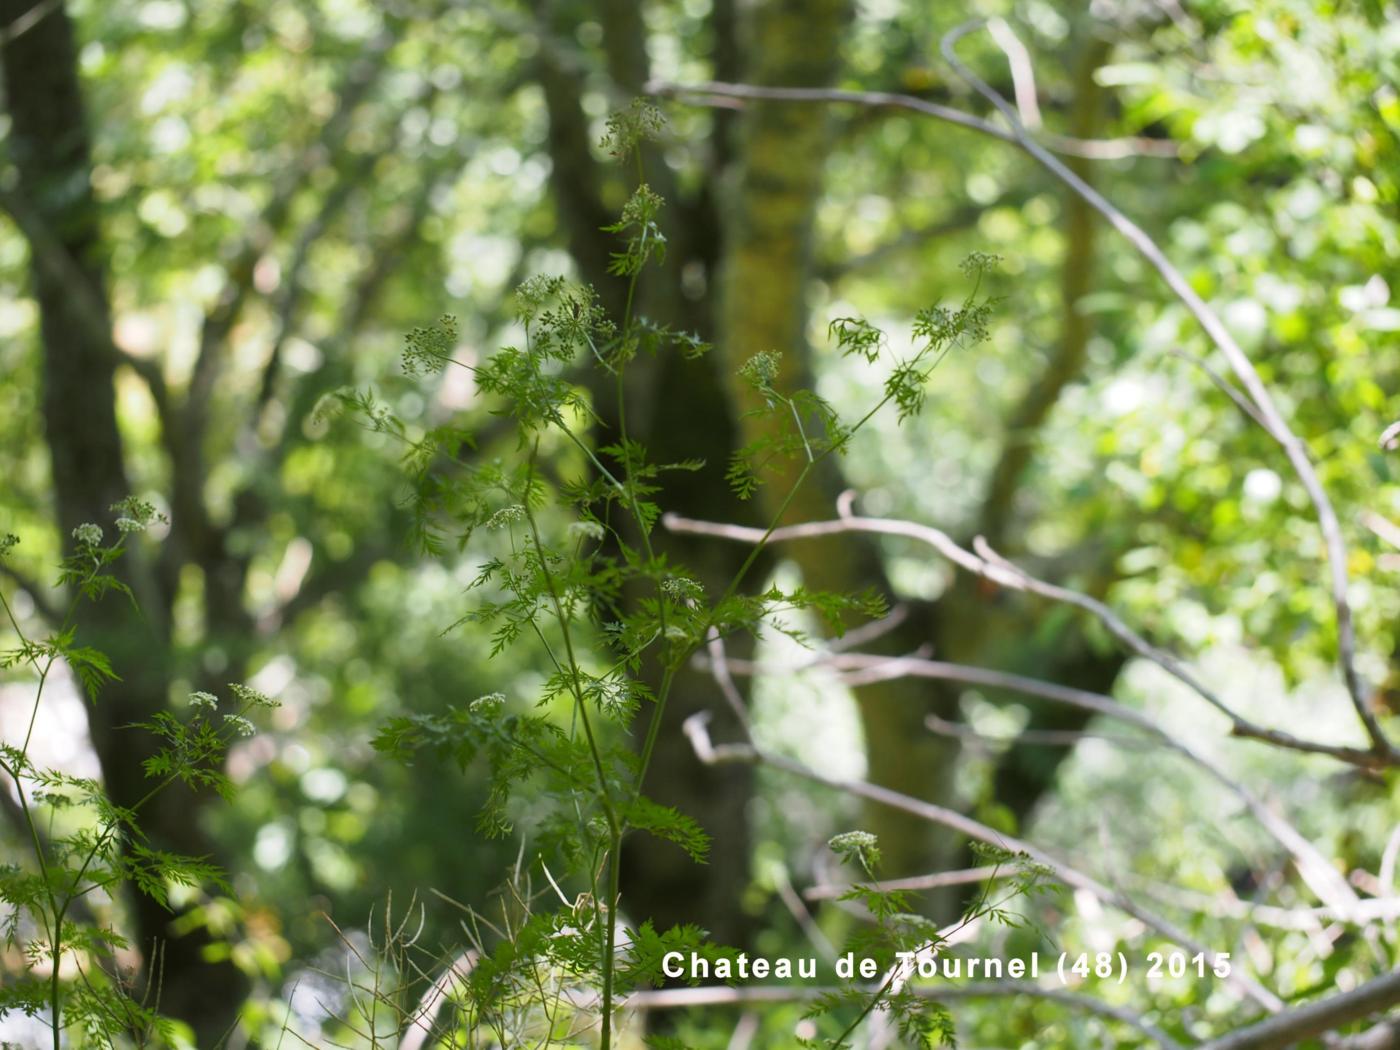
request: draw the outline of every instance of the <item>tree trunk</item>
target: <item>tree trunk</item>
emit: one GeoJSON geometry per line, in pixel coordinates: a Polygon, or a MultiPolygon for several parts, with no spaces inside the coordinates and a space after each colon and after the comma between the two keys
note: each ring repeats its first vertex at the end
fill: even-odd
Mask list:
{"type": "MultiPolygon", "coordinates": [[[[12,129],[8,139],[20,181],[10,203],[30,243],[32,279],[43,341],[42,407],[51,460],[56,519],[66,550],[72,551],[71,529],[88,521],[112,529],[111,505],[130,493],[115,408],[114,374],[117,357],[111,341],[99,216],[90,188],[90,148],[71,21],[61,5],[3,44],[3,75],[12,129]]],[[[132,550],[116,568],[143,603],[139,616],[121,595],[111,594],[81,614],[78,641],[106,652],[121,680],[104,687],[89,717],[108,795],[120,806],[131,806],[150,789],[141,764],[155,749],[150,734],[121,728],[164,709],[168,698],[166,615],[139,550],[132,550]]],[[[192,935],[166,941],[172,915],[153,900],[140,894],[132,901],[136,940],[149,962],[159,962],[160,1010],[194,1025],[200,1046],[212,1046],[223,1033],[241,999],[241,977],[229,964],[212,967],[202,961],[203,937],[192,935]],[[165,941],[157,955],[151,947],[165,941]]],[[[200,856],[209,853],[182,788],[172,788],[140,813],[152,846],[200,856]]],[[[0,0],[0,24],[11,25],[33,9],[32,0],[0,0]]]]}
{"type": "MultiPolygon", "coordinates": [[[[704,709],[714,713],[716,736],[729,739],[739,728],[709,678],[687,668],[677,675],[663,719],[645,789],[649,796],[692,817],[713,837],[708,865],[697,865],[671,844],[641,835],[628,837],[622,856],[624,906],[631,922],[652,920],[658,929],[695,922],[721,943],[748,947],[753,922],[737,905],[750,879],[749,803],[753,792],[752,769],[708,767],[697,760],[680,727],[688,716],[704,709]]],[[[723,467],[737,443],[737,428],[715,355],[690,362],[670,353],[634,360],[627,375],[629,436],[645,445],[652,463],[703,457],[707,470],[674,474],[665,479],[665,505],[682,513],[721,514],[733,520],[751,520],[723,481],[723,467]]],[[[551,187],[562,233],[584,280],[595,288],[611,315],[620,319],[626,286],[605,269],[618,241],[599,228],[615,219],[603,204],[608,180],[623,181],[631,172],[612,173],[594,161],[587,117],[579,106],[583,78],[561,56],[542,45],[537,70],[550,119],[548,142],[553,167],[551,187]]],[[[649,150],[643,157],[647,180],[668,202],[662,220],[670,243],[664,269],[648,269],[639,288],[640,311],[658,321],[712,339],[715,324],[707,300],[682,294],[682,272],[688,270],[707,283],[717,249],[711,197],[682,201],[664,161],[649,150]]],[[[638,92],[647,77],[644,27],[638,6],[628,0],[608,0],[597,7],[610,76],[623,90],[638,92]]],[[[737,571],[745,554],[729,545],[702,542],[657,530],[651,538],[658,554],[691,569],[713,597],[718,595],[737,571]]],[[[618,415],[612,384],[597,384],[592,393],[603,437],[616,433],[618,415]]],[[[541,21],[561,38],[572,38],[574,26],[560,6],[543,1],[535,6],[541,21]]],[[[638,715],[637,732],[645,734],[651,709],[638,715]]],[[[654,688],[660,675],[648,668],[648,684],[654,688]]],[[[734,641],[735,655],[743,655],[743,641],[734,641]]]]}
{"type": "MultiPolygon", "coordinates": [[[[829,116],[823,107],[775,103],[751,103],[739,121],[738,179],[726,215],[719,342],[734,401],[742,410],[753,407],[755,395],[736,378],[737,370],[756,353],[775,350],[785,355],[777,388],[810,387],[807,292],[812,270],[812,219],[822,188],[822,172],[831,141],[829,116]]],[[[857,694],[872,780],[921,799],[945,801],[951,792],[956,746],[924,729],[926,713],[947,710],[951,692],[925,683],[898,681],[862,687],[857,694]]],[[[747,82],[768,86],[826,86],[833,80],[851,11],[845,0],[771,0],[755,9],[749,35],[747,82]]],[[[871,586],[891,595],[877,545],[858,537],[844,536],[792,544],[783,551],[796,559],[808,587],[837,592],[861,591],[871,586]]],[[[865,822],[879,838],[888,875],[915,875],[939,866],[954,854],[955,841],[928,823],[884,807],[871,806],[865,822]]],[[[842,484],[830,459],[826,470],[800,490],[785,514],[788,522],[828,518],[842,484]]],[[[881,649],[908,651],[929,638],[927,609],[919,610],[882,641],[881,649]]],[[[771,514],[792,486],[799,464],[793,464],[759,491],[766,511],[771,514]]],[[[749,441],[763,433],[764,420],[746,417],[744,438],[749,441]]]]}

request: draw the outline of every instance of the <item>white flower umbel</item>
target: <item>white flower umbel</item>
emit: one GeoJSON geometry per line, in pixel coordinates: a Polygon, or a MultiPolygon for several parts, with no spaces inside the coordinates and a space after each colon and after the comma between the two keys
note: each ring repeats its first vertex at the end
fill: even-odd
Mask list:
{"type": "Polygon", "coordinates": [[[195,691],[190,694],[189,699],[190,706],[197,710],[212,711],[216,709],[218,705],[218,699],[213,694],[202,691],[195,691]]]}
{"type": "Polygon", "coordinates": [[[244,737],[251,737],[256,731],[252,722],[240,715],[232,714],[226,714],[223,721],[236,735],[244,737]]]}

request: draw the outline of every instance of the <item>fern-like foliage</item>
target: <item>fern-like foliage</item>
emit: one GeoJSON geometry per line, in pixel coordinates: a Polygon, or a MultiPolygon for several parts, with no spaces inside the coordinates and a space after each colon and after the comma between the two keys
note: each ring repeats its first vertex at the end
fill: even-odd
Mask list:
{"type": "MultiPolygon", "coordinates": [[[[172,887],[228,887],[219,869],[204,859],[177,854],[149,843],[141,825],[142,812],[155,797],[178,785],[231,798],[234,788],[222,770],[231,742],[254,732],[250,714],[276,705],[272,699],[245,685],[232,685],[229,707],[220,713],[220,699],[206,692],[193,693],[184,712],[162,711],[127,729],[153,734],[160,744],[142,765],[151,788],[131,806],[117,806],[96,780],[40,766],[30,757],[31,731],[19,743],[0,742],[0,767],[16,794],[30,855],[0,866],[0,944],[25,960],[25,974],[0,986],[0,1016],[11,1010],[46,1020],[53,1030],[53,1046],[174,1046],[174,1025],[158,1013],[153,981],[138,992],[116,964],[116,952],[131,948],[119,927],[88,904],[98,892],[115,900],[127,891],[143,894],[168,907],[172,887]]],[[[104,653],[78,642],[85,604],[115,592],[134,602],[134,594],[114,571],[129,538],[163,519],[149,502],[131,497],[111,507],[113,540],[101,525],[86,522],[72,531],[72,552],[62,563],[59,580],[71,596],[62,622],[45,638],[29,638],[3,593],[0,602],[15,644],[0,651],[0,668],[35,682],[29,724],[32,728],[57,665],[64,664],[94,703],[117,675],[104,653]]],[[[0,557],[10,557],[18,539],[8,535],[0,545],[0,557]]]]}
{"type": "MultiPolygon", "coordinates": [[[[569,866],[559,877],[582,889],[571,901],[541,864],[563,907],[542,913],[531,902],[529,920],[477,945],[470,975],[457,987],[456,1009],[478,1032],[504,1032],[521,1023],[536,1031],[561,980],[594,989],[600,1046],[612,1050],[616,1036],[615,1013],[629,990],[657,982],[661,955],[677,947],[717,956],[725,952],[692,926],[656,932],[647,921],[625,930],[619,921],[621,844],[628,835],[650,833],[704,864],[710,837],[693,819],[646,796],[647,775],[675,676],[708,638],[769,627],[801,635],[782,621],[783,613],[810,612],[831,632],[886,612],[882,596],[746,586],[750,562],[717,594],[653,546],[672,472],[721,469],[694,459],[660,464],[626,429],[626,373],[640,352],[699,356],[709,348],[703,340],[634,313],[638,280],[666,253],[662,200],[640,177],[639,147],[663,130],[656,108],[642,102],[610,119],[605,146],[622,161],[637,160],[637,185],[608,231],[620,239],[608,271],[628,286],[623,316],[609,317],[595,291],[557,276],[533,276],[517,290],[514,303],[519,339],[473,364],[457,352],[458,325],[450,316],[407,334],[403,369],[420,377],[451,367],[469,368],[489,412],[510,418],[519,436],[515,454],[497,459],[469,457],[471,426],[456,422],[427,432],[397,418],[370,393],[346,393],[340,398],[362,425],[402,444],[418,537],[431,554],[470,544],[480,560],[468,605],[449,628],[488,635],[492,657],[524,645],[548,668],[534,695],[491,694],[431,712],[406,711],[383,724],[374,746],[402,761],[444,760],[485,769],[489,787],[480,827],[488,835],[522,831],[534,850],[569,866]],[[619,421],[609,430],[594,414],[590,393],[599,383],[616,385],[619,421]],[[536,1013],[525,1008],[533,987],[536,1013]]],[[[787,387],[777,353],[758,354],[740,371],[766,424],[763,437],[740,450],[726,470],[735,493],[747,498],[791,462],[799,465],[786,500],[824,457],[845,451],[854,433],[888,404],[904,419],[922,407],[926,382],[945,354],[985,337],[991,305],[978,291],[989,257],[968,269],[978,282],[957,308],[931,307],[915,319],[916,350],[908,359],[892,359],[883,333],[860,318],[842,318],[829,331],[840,349],[888,370],[882,396],[863,416],[847,422],[816,392],[787,387]]],[[[930,934],[896,894],[863,896],[891,947],[930,934]]],[[[900,1021],[921,1037],[946,1031],[940,1015],[910,1008],[900,1021]]],[[[873,870],[876,851],[851,838],[852,857],[873,870]]]]}

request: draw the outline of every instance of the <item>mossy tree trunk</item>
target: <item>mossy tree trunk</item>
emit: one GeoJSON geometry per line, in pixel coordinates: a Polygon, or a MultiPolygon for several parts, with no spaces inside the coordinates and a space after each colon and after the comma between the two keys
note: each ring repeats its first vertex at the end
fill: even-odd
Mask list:
{"type": "MultiPolygon", "coordinates": [[[[807,338],[814,213],[822,191],[824,163],[831,147],[831,119],[826,108],[798,104],[758,103],[748,105],[738,125],[737,176],[726,210],[719,344],[734,403],[743,411],[753,407],[756,395],[737,379],[736,372],[753,354],[776,350],[784,356],[778,389],[812,386],[807,338]]],[[[957,746],[930,734],[923,724],[929,712],[948,714],[952,696],[947,690],[910,680],[866,685],[856,691],[872,780],[920,799],[946,801],[951,792],[957,746]]],[[[839,67],[840,44],[851,20],[850,5],[842,0],[772,0],[755,8],[749,34],[745,81],[767,86],[823,86],[832,82],[839,67]]],[[[794,543],[782,552],[797,560],[807,586],[833,592],[857,592],[872,586],[888,597],[892,594],[877,546],[871,541],[845,536],[794,543]]],[[[908,875],[935,869],[951,859],[957,843],[928,823],[884,807],[870,807],[866,824],[880,839],[887,874],[908,875]]],[[[827,460],[822,471],[799,491],[784,514],[786,523],[829,518],[842,485],[835,461],[827,460]]],[[[880,642],[890,652],[908,651],[929,638],[928,608],[920,607],[880,642]]],[[[793,461],[761,489],[757,498],[772,515],[790,488],[802,464],[793,461]]],[[[745,441],[761,436],[765,427],[784,424],[745,415],[745,441]]]]}

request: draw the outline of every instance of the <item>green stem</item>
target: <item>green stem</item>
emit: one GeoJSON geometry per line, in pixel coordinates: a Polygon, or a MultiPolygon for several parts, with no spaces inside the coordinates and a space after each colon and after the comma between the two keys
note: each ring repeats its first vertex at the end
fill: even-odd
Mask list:
{"type": "Polygon", "coordinates": [[[609,1050],[611,1045],[614,986],[614,960],[616,949],[616,910],[620,897],[620,863],[621,829],[614,829],[610,843],[608,899],[607,904],[601,1034],[601,1050],[609,1050]]]}
{"type": "Polygon", "coordinates": [[[38,912],[51,950],[52,970],[50,988],[51,1018],[55,1050],[59,1050],[60,1016],[59,961],[61,955],[61,919],[51,923],[52,919],[60,914],[59,908],[43,847],[19,772],[0,759],[0,767],[15,783],[25,824],[29,832],[32,849],[39,867],[48,903],[48,910],[38,912]]]}
{"type": "Polygon", "coordinates": [[[609,828],[609,894],[605,905],[605,947],[602,961],[603,979],[601,1038],[602,1050],[611,1050],[611,1027],[615,978],[614,957],[616,942],[616,906],[619,889],[619,857],[622,828],[612,797],[598,744],[587,709],[586,700],[579,685],[579,670],[570,629],[529,502],[535,458],[538,453],[538,438],[531,454],[522,504],[531,534],[532,542],[561,633],[565,650],[566,672],[599,783],[600,796],[609,828]]]}
{"type": "MultiPolygon", "coordinates": [[[[868,1002],[857,1016],[834,1041],[834,1046],[840,1048],[855,1030],[874,1010],[893,982],[898,972],[898,966],[892,966],[887,974],[868,1002]]],[[[966,913],[962,921],[950,931],[946,937],[940,937],[941,943],[949,940],[986,912],[987,900],[999,870],[997,864],[983,886],[981,894],[976,905],[966,913]]],[[[997,906],[1007,903],[1017,895],[1013,893],[1007,895],[997,906]]]]}
{"type": "MultiPolygon", "coordinates": [[[[30,834],[31,844],[45,889],[49,909],[40,915],[50,947],[52,967],[49,992],[53,1049],[60,1050],[62,1030],[60,968],[62,952],[62,922],[68,904],[60,908],[53,886],[53,881],[34,817],[19,772],[0,761],[0,766],[14,780],[24,820],[30,834]]],[[[20,752],[26,761],[46,682],[55,658],[51,656],[41,669],[35,656],[30,659],[40,676],[25,736],[20,752]]],[[[0,602],[22,645],[29,644],[7,600],[0,593],[0,602]]],[[[71,604],[65,624],[73,613],[71,604]]]]}
{"type": "MultiPolygon", "coordinates": [[[[715,625],[713,612],[734,595],[768,544],[806,479],[838,447],[832,443],[813,456],[803,433],[804,446],[808,448],[808,459],[771,518],[761,538],[753,547],[729,583],[700,633],[701,641],[692,642],[689,648],[668,666],[657,700],[643,750],[637,780],[639,793],[651,761],[675,670],[691,657],[715,625]]],[[[892,393],[885,393],[876,404],[857,421],[845,435],[848,440],[893,399],[892,393]]],[[[925,379],[947,354],[946,348],[935,360],[925,374],[925,379]]],[[[916,356],[915,361],[919,359],[926,350],[916,356]]]]}
{"type": "MultiPolygon", "coordinates": [[[[600,1041],[602,1050],[610,1050],[612,1042],[612,1023],[614,988],[614,962],[617,926],[616,911],[620,896],[620,850],[624,827],[611,813],[611,803],[608,801],[610,834],[608,891],[603,969],[602,1011],[600,1041]]],[[[625,483],[619,483],[588,448],[565,428],[571,439],[584,450],[597,469],[610,480],[626,499],[637,526],[649,567],[656,561],[646,524],[632,488],[632,458],[627,425],[624,374],[625,361],[620,361],[616,373],[616,396],[619,432],[625,483]]],[[[633,273],[629,282],[621,330],[622,344],[625,349],[633,327],[632,313],[640,270],[633,273]]],[[[666,639],[665,596],[661,580],[657,578],[659,633],[664,661],[666,639]]],[[[662,704],[672,668],[667,664],[663,674],[663,686],[658,696],[658,705],[662,704]]],[[[640,149],[636,154],[639,186],[644,182],[644,170],[640,149]]],[[[599,764],[599,775],[607,801],[607,787],[599,764]]],[[[588,725],[582,699],[579,695],[580,710],[584,712],[586,732],[588,725]]],[[[589,740],[597,761],[597,753],[589,730],[589,740]]],[[[642,774],[638,775],[636,789],[639,794],[642,774]]],[[[660,719],[653,718],[652,731],[660,719]]],[[[569,661],[573,663],[572,651],[568,650],[569,661]]],[[[569,646],[566,626],[565,643],[569,646]]]]}
{"type": "MultiPolygon", "coordinates": [[[[599,783],[605,810],[610,827],[616,828],[617,820],[598,745],[587,710],[587,705],[578,682],[580,672],[568,623],[548,562],[533,513],[530,509],[528,490],[530,482],[527,477],[527,488],[523,505],[525,516],[531,531],[533,545],[561,633],[565,649],[566,672],[577,706],[599,783]]],[[[533,469],[534,454],[529,461],[533,469]]]]}

